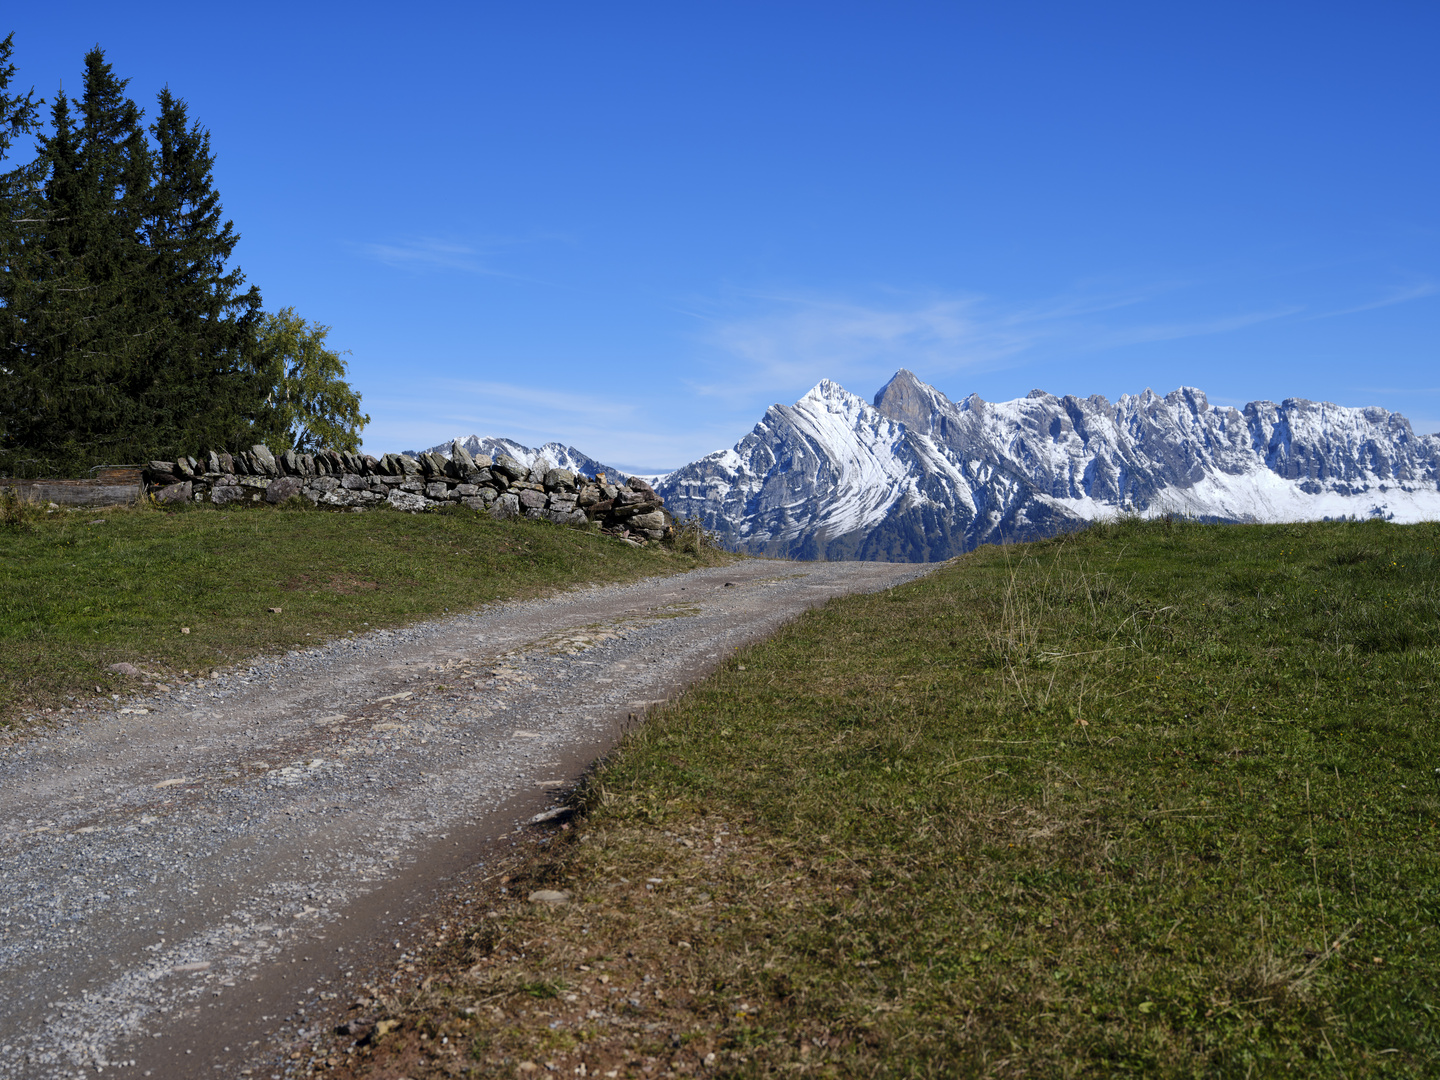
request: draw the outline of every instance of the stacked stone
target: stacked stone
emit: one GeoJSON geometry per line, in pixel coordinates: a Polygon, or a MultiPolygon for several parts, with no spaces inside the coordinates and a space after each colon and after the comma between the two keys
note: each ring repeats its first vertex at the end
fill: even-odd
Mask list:
{"type": "Polygon", "coordinates": [[[211,451],[203,463],[190,456],[175,462],[152,461],[144,473],[148,492],[161,502],[190,501],[223,505],[242,501],[280,503],[297,496],[315,505],[362,510],[382,504],[411,513],[459,504],[500,517],[525,517],[578,526],[598,522],[602,530],[639,542],[662,539],[671,534],[671,523],[660,496],[639,477],[620,485],[553,467],[542,457],[531,467],[505,455],[474,458],[457,439],[448,459],[430,451],[415,457],[388,453],[381,458],[331,450],[302,455],[288,450],[277,456],[262,444],[237,454],[211,451]]]}
{"type": "Polygon", "coordinates": [[[607,483],[604,474],[599,474],[579,487],[577,504],[591,520],[599,521],[603,531],[630,538],[662,539],[673,534],[672,518],[664,508],[664,501],[647,482],[637,477],[632,477],[623,485],[607,483]]]}

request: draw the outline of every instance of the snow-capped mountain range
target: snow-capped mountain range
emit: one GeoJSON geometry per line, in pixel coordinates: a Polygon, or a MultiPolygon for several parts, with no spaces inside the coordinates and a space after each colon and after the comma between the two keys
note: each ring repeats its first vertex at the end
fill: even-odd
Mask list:
{"type": "MultiPolygon", "coordinates": [[[[1378,407],[1357,408],[1297,399],[1252,402],[1243,409],[1211,406],[1202,391],[1185,386],[1162,397],[1149,390],[1112,403],[1100,395],[1058,397],[1036,389],[1022,399],[992,403],[973,395],[957,403],[902,368],[870,403],[826,379],[791,406],[773,405],[753,430],[734,446],[650,480],[675,515],[699,518],[730,547],[750,553],[800,558],[924,561],[948,558],[988,542],[1036,539],[1119,513],[1151,517],[1172,514],[1217,521],[1264,522],[1379,517],[1400,522],[1440,519],[1440,435],[1416,436],[1405,417],[1378,407]]],[[[459,440],[471,454],[507,454],[530,465],[541,456],[556,466],[588,474],[627,475],[559,442],[531,448],[510,440],[473,435],[459,440]]],[[[432,449],[448,458],[450,442],[432,449]]]]}
{"type": "Polygon", "coordinates": [[[903,369],[869,402],[824,380],[792,406],[775,405],[736,447],[712,454],[663,477],[655,486],[678,516],[698,516],[730,546],[754,553],[804,558],[847,558],[918,561],[948,558],[989,541],[1034,539],[1119,513],[1155,516],[1174,514],[1224,521],[1286,521],[1378,516],[1399,522],[1440,519],[1440,435],[1416,436],[1405,417],[1380,408],[1352,408],[1297,399],[1252,402],[1243,409],[1212,407],[1199,389],[1181,388],[1161,397],[1149,390],[1113,403],[1100,396],[1061,398],[1035,389],[1024,399],[991,404],[973,395],[958,404],[903,369]]]}

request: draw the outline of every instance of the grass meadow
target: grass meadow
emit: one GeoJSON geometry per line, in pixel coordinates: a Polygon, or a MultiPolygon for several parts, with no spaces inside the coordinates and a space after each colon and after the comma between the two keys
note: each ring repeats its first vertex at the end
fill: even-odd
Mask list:
{"type": "Polygon", "coordinates": [[[641,550],[600,534],[529,521],[498,521],[464,509],[419,515],[377,510],[363,515],[272,507],[115,508],[50,513],[16,504],[0,529],[0,730],[17,731],[123,691],[134,683],[107,668],[128,661],[158,679],[173,681],[290,648],[588,582],[611,582],[688,569],[721,556],[711,549],[685,552],[655,545],[641,550]]]}
{"type": "Polygon", "coordinates": [[[832,602],[729,661],[720,672],[637,728],[593,777],[578,816],[535,856],[468,898],[473,915],[436,931],[426,965],[413,980],[370,987],[382,1035],[316,1044],[314,1069],[344,1075],[523,1075],[537,1068],[582,1075],[1143,1077],[1436,1076],[1440,1061],[1440,524],[1337,523],[1261,527],[1121,521],[1043,543],[981,549],[904,588],[832,602]],[[564,906],[525,902],[540,887],[573,893],[564,906]]]}

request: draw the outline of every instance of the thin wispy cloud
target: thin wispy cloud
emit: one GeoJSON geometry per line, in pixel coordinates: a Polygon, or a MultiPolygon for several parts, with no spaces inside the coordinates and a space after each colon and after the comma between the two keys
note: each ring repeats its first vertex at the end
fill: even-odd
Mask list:
{"type": "Polygon", "coordinates": [[[982,298],[962,296],[883,306],[823,298],[768,295],[749,298],[749,306],[764,309],[738,318],[698,314],[704,325],[698,336],[704,348],[716,358],[716,380],[692,379],[695,391],[718,396],[746,395],[759,387],[791,386],[825,377],[840,380],[871,377],[880,368],[907,366],[931,373],[1005,364],[1035,344],[1040,319],[1013,319],[990,312],[982,298]]]}
{"type": "Polygon", "coordinates": [[[1294,316],[1304,310],[1298,306],[1286,306],[1264,311],[1243,313],[1200,320],[1171,323],[1146,324],[1105,332],[1088,343],[1087,351],[1096,351],[1123,346],[1170,341],[1229,333],[1263,323],[1294,316]]]}
{"type": "Polygon", "coordinates": [[[1440,291],[1440,284],[1426,282],[1399,289],[1377,300],[1315,315],[1317,319],[1337,317],[1389,307],[1433,295],[1440,291]]]}
{"type": "Polygon", "coordinates": [[[1359,387],[1358,392],[1379,395],[1440,394],[1440,387],[1359,387]]]}
{"type": "Polygon", "coordinates": [[[429,270],[455,271],[497,277],[515,277],[484,262],[481,251],[467,244],[435,238],[411,238],[389,243],[363,243],[356,246],[364,256],[394,268],[422,271],[429,270]]]}
{"type": "Polygon", "coordinates": [[[581,394],[501,382],[436,378],[412,385],[406,395],[377,396],[372,406],[385,420],[366,429],[366,444],[422,449],[459,436],[478,435],[510,438],[531,446],[558,440],[617,467],[652,472],[673,468],[734,441],[733,425],[723,422],[676,426],[656,423],[656,401],[588,392],[581,394]],[[435,401],[450,403],[437,410],[435,401]]]}
{"type": "Polygon", "coordinates": [[[1299,314],[1304,309],[1293,305],[1179,321],[1134,321],[1135,310],[1168,289],[1158,288],[1065,294],[1026,303],[1003,303],[984,296],[914,297],[892,292],[882,304],[803,295],[754,294],[740,299],[753,310],[739,315],[714,314],[697,305],[689,311],[704,327],[698,337],[712,357],[715,378],[696,377],[690,382],[696,393],[725,398],[744,397],[760,387],[798,387],[824,377],[867,384],[909,366],[926,377],[1018,367],[1046,357],[1089,354],[1136,345],[1223,334],[1299,314]],[[1113,314],[1125,310],[1133,318],[1118,326],[1113,314]]]}

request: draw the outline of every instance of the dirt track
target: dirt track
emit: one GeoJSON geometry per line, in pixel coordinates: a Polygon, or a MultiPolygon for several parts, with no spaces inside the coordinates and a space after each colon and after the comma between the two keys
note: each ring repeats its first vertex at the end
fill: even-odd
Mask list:
{"type": "Polygon", "coordinates": [[[888,588],[930,569],[909,564],[753,562],[628,585],[589,589],[326,644],[146,700],[117,703],[117,712],[0,750],[0,1079],[94,1075],[97,1070],[170,1078],[284,1075],[277,1047],[304,1033],[367,965],[404,953],[415,918],[459,874],[481,872],[616,739],[627,718],[702,677],[733,650],[833,596],[888,588]]]}

